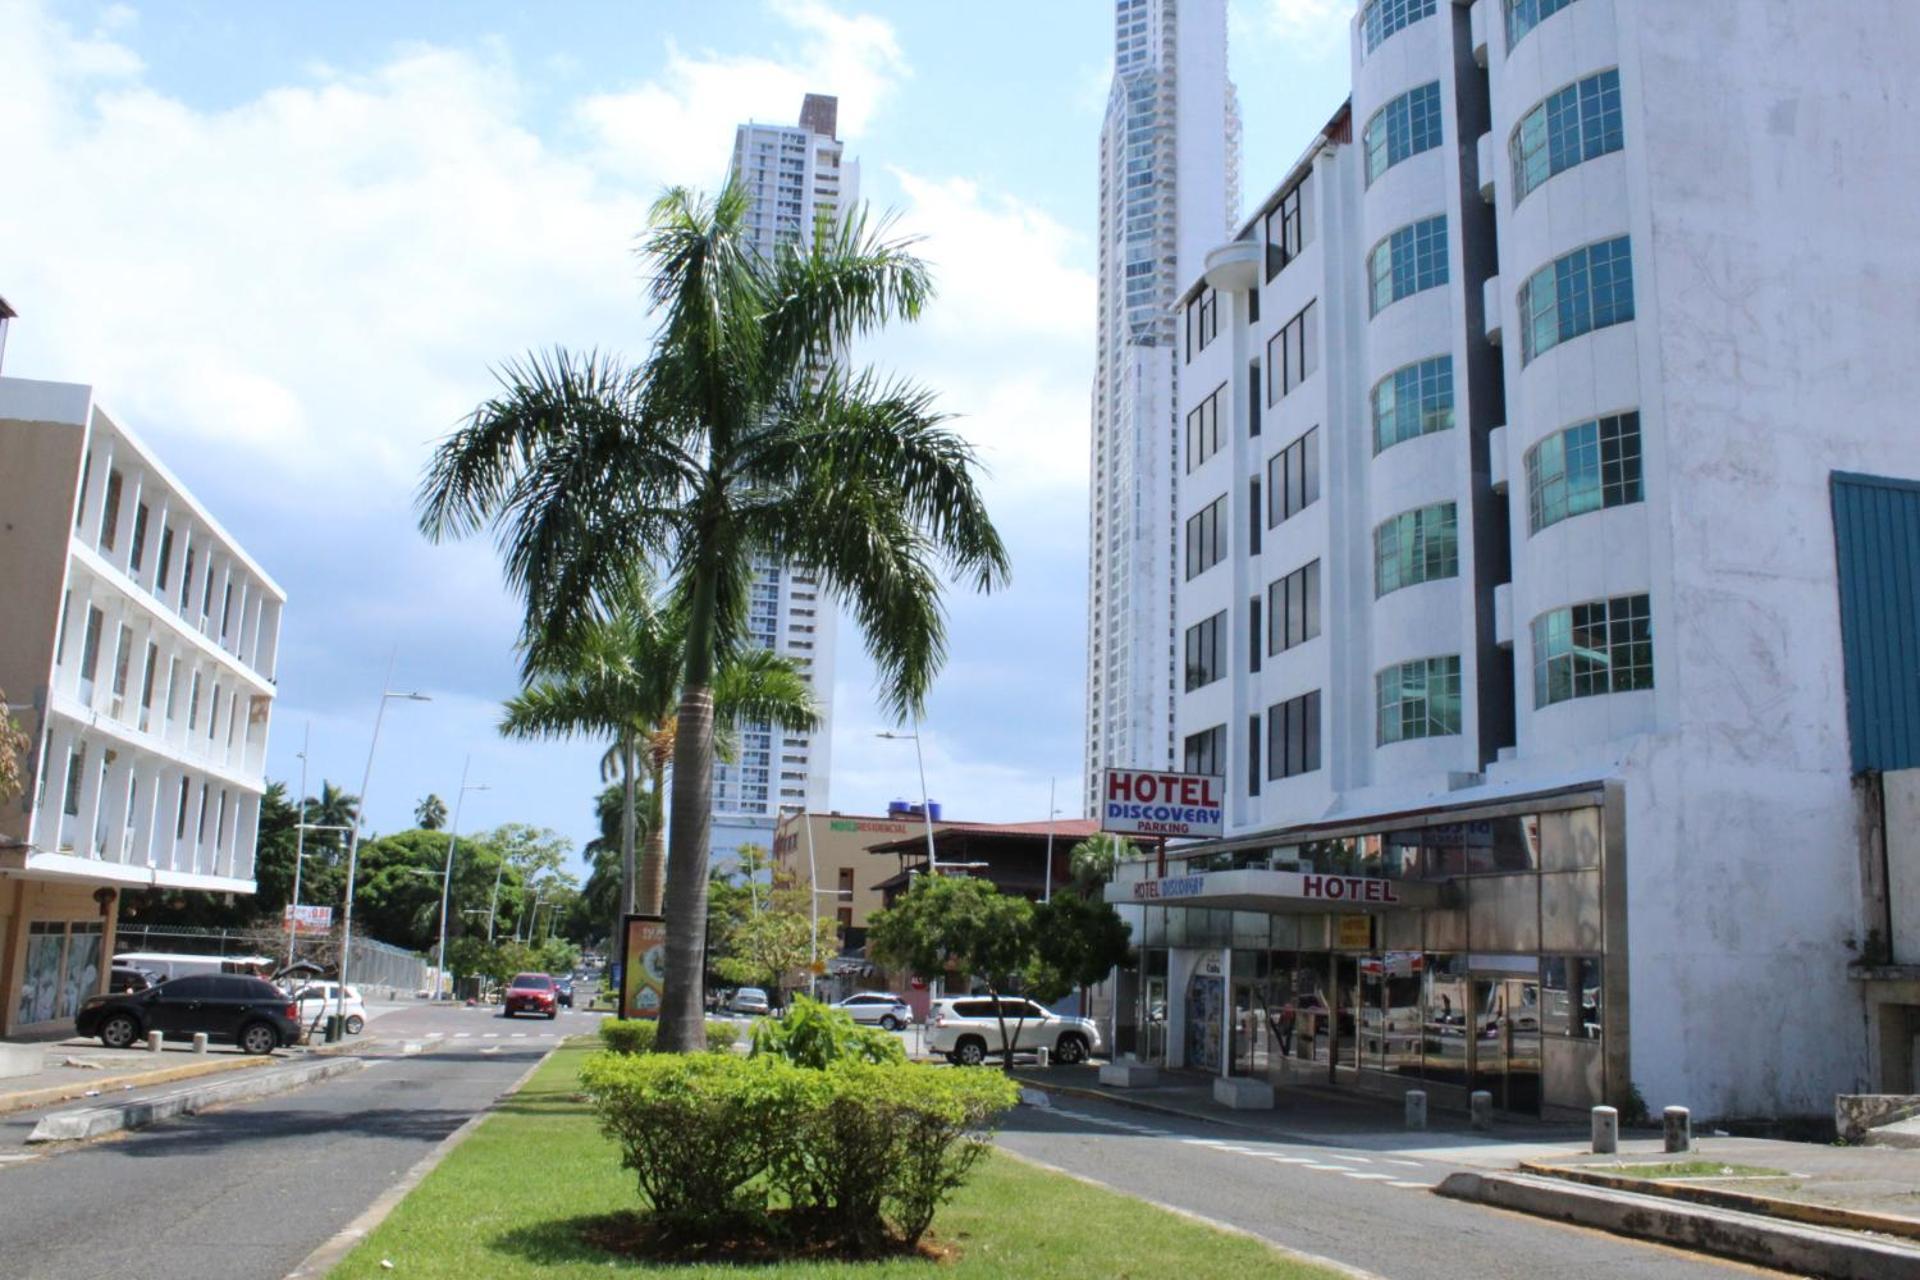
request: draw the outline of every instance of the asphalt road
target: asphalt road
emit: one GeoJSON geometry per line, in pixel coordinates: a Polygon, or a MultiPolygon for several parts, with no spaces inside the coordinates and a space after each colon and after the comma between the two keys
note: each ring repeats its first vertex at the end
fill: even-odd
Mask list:
{"type": "Polygon", "coordinates": [[[441,1036],[437,1049],[419,1056],[382,1058],[357,1072],[279,1096],[165,1123],[141,1132],[0,1167],[0,1271],[12,1280],[200,1280],[280,1280],[315,1248],[353,1220],[439,1141],[514,1084],[562,1035],[588,1032],[598,1021],[595,1015],[563,1013],[557,1021],[500,1019],[492,1010],[420,1007],[376,1019],[374,1035],[441,1036]]]}
{"type": "Polygon", "coordinates": [[[1121,1190],[1252,1231],[1280,1244],[1398,1280],[1712,1280],[1779,1274],[1441,1198],[1429,1190],[1457,1166],[1317,1143],[1267,1140],[1242,1131],[1088,1100],[1056,1096],[1050,1108],[1021,1106],[1007,1118],[997,1141],[1009,1150],[1121,1190]]]}

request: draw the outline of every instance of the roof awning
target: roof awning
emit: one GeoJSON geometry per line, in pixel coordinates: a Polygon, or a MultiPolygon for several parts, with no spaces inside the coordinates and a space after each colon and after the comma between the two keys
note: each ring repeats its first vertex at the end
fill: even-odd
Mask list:
{"type": "Polygon", "coordinates": [[[1441,882],[1400,880],[1258,869],[1240,869],[1179,875],[1107,884],[1104,898],[1112,904],[1192,906],[1280,914],[1298,914],[1353,910],[1376,912],[1441,906],[1443,887],[1441,882]]]}

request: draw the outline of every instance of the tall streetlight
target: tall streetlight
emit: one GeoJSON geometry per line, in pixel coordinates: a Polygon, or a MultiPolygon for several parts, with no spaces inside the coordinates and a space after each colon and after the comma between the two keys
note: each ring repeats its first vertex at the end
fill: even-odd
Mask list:
{"type": "MultiPolygon", "coordinates": [[[[819,895],[829,894],[838,900],[844,894],[840,889],[820,890],[817,884],[817,868],[810,813],[805,806],[798,806],[790,810],[800,818],[805,829],[809,870],[810,944],[809,995],[816,994],[819,962],[817,951],[818,923],[817,905],[819,895]]],[[[844,891],[847,898],[852,896],[850,891],[844,891]]]]}
{"type": "MultiPolygon", "coordinates": [[[[338,973],[336,1016],[341,1019],[340,1026],[344,1026],[344,1007],[348,985],[352,920],[358,848],[365,817],[372,768],[385,708],[389,700],[431,701],[430,696],[417,692],[401,692],[385,689],[381,696],[372,735],[350,841],[341,951],[338,973]]],[[[393,664],[391,659],[387,679],[390,684],[393,664]]]]}
{"type": "Polygon", "coordinates": [[[287,964],[289,970],[294,962],[300,886],[304,855],[304,843],[306,824],[307,770],[311,723],[309,719],[303,733],[303,748],[297,755],[301,762],[301,772],[296,830],[296,867],[288,921],[287,964]]]}
{"type": "Polygon", "coordinates": [[[440,911],[439,934],[436,955],[436,975],[435,1000],[441,999],[445,980],[446,951],[451,873],[453,866],[462,803],[466,792],[490,790],[487,784],[469,784],[467,780],[471,758],[470,753],[465,759],[459,793],[456,798],[443,879],[443,889],[440,911]]]}
{"type": "Polygon", "coordinates": [[[937,856],[935,851],[933,823],[928,795],[920,737],[917,724],[917,717],[910,714],[910,725],[913,731],[904,735],[885,730],[876,736],[890,740],[913,740],[922,794],[922,810],[925,828],[928,857],[928,873],[932,875],[938,872],[937,856]]]}
{"type": "Polygon", "coordinates": [[[1049,808],[1044,889],[1043,900],[1050,903],[1052,876],[1055,821],[1061,811],[1055,806],[1055,780],[1050,777],[1049,792],[1049,808]]]}

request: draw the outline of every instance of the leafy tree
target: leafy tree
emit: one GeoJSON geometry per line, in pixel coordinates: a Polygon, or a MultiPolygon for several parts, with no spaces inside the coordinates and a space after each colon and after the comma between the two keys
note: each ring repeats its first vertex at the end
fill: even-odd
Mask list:
{"type": "Polygon", "coordinates": [[[1116,967],[1124,963],[1130,950],[1130,929],[1110,904],[1065,892],[1035,906],[1032,937],[1034,954],[1026,970],[1028,992],[1044,1002],[1056,1001],[1076,989],[1086,988],[1105,980],[1116,967]]]}
{"type": "Polygon", "coordinates": [[[456,980],[479,976],[483,977],[490,974],[493,948],[482,936],[470,935],[452,939],[447,948],[447,967],[456,980]]]}
{"type": "Polygon", "coordinates": [[[705,1043],[702,1003],[717,669],[747,642],[747,588],[757,556],[810,566],[860,620],[890,708],[901,715],[918,710],[944,657],[943,575],[989,589],[1006,579],[1008,558],[977,489],[972,447],[942,424],[927,390],[832,366],[853,339],[897,317],[916,318],[932,291],[925,264],[858,214],[768,258],[756,250],[746,192],[732,183],[713,201],[676,187],[656,202],[642,249],[651,302],[660,319],[652,354],[636,369],[599,353],[537,355],[503,370],[501,391],[435,452],[418,495],[422,530],[436,540],[495,529],[510,586],[522,597],[531,647],[560,640],[616,600],[637,563],[664,563],[685,622],[685,663],[678,689],[667,887],[668,976],[661,1017],[660,1049],[687,1052],[705,1043]]]}
{"type": "MultiPolygon", "coordinates": [[[[306,821],[311,825],[334,828],[351,828],[357,820],[359,811],[359,797],[347,793],[324,779],[319,796],[307,798],[305,805],[306,821]]],[[[343,829],[311,832],[307,843],[309,852],[320,850],[343,855],[346,847],[346,833],[343,829]]]]}
{"type": "Polygon", "coordinates": [[[999,892],[990,882],[969,877],[921,875],[894,906],[870,916],[867,938],[869,954],[889,966],[902,967],[930,981],[952,973],[979,980],[993,997],[1006,1069],[1012,1070],[1011,1045],[1015,1044],[1021,1017],[1010,1035],[1000,995],[1020,991],[1034,958],[1034,906],[1025,898],[999,892]]]}
{"type": "Polygon", "coordinates": [[[727,954],[713,962],[714,973],[733,985],[762,985],[779,999],[794,977],[818,955],[832,955],[837,947],[837,928],[832,918],[814,919],[807,891],[788,887],[771,890],[765,910],[757,910],[735,924],[727,941],[727,954]]]}
{"type": "Polygon", "coordinates": [[[25,786],[26,770],[25,757],[31,746],[31,739],[9,712],[4,690],[0,688],[0,803],[10,802],[21,794],[25,786]]]}
{"type": "Polygon", "coordinates": [[[1131,852],[1133,847],[1123,836],[1100,831],[1076,843],[1069,852],[1069,866],[1076,889],[1084,895],[1090,895],[1098,886],[1111,880],[1119,862],[1131,852]]]}
{"type": "Polygon", "coordinates": [[[448,812],[445,802],[435,794],[431,793],[416,806],[415,815],[417,826],[422,829],[430,831],[437,831],[446,825],[448,812]]]}

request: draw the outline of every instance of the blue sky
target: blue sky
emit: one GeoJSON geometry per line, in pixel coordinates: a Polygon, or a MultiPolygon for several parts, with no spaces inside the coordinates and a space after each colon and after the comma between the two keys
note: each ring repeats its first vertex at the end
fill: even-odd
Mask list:
{"type": "MultiPolygon", "coordinates": [[[[311,776],[358,788],[383,669],[396,655],[395,685],[431,694],[388,715],[370,794],[373,825],[393,830],[429,790],[452,797],[466,754],[489,791],[469,797],[465,826],[522,820],[587,839],[599,744],[508,745],[492,731],[499,700],[512,692],[514,611],[485,540],[435,548],[412,530],[411,491],[430,446],[489,390],[491,364],[549,343],[643,354],[648,334],[629,245],[662,184],[717,185],[741,119],[794,120],[803,91],[834,92],[867,199],[922,236],[943,294],[922,324],[866,344],[857,357],[928,382],[990,465],[989,498],[1014,554],[1014,586],[994,596],[951,598],[951,660],[924,723],[930,788],[956,817],[1042,818],[1051,776],[1069,812],[1078,793],[1083,681],[1087,398],[1092,359],[1095,146],[1108,78],[1111,5],[1097,0],[939,4],[808,0],[240,5],[214,0],[129,5],[0,0],[0,291],[18,310],[6,373],[93,383],[289,591],[268,774],[297,781],[302,732],[312,723],[311,776]]],[[[1268,189],[1344,95],[1349,0],[1231,0],[1232,59],[1245,122],[1243,185],[1249,202],[1268,189]]],[[[842,624],[831,803],[850,812],[918,793],[910,748],[873,737],[885,725],[855,629],[842,624]]]]}

